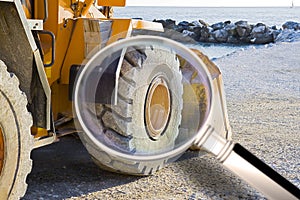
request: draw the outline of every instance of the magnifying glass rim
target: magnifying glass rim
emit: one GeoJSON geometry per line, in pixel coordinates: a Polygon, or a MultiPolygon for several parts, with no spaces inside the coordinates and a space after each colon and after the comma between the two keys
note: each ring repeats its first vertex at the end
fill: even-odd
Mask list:
{"type": "Polygon", "coordinates": [[[147,161],[170,158],[183,152],[189,148],[194,142],[198,138],[204,134],[204,129],[205,125],[211,117],[212,113],[212,104],[214,101],[214,89],[211,76],[206,66],[200,58],[192,51],[184,45],[169,39],[161,37],[155,36],[150,36],[136,36],[120,40],[105,47],[95,54],[93,57],[97,57],[97,61],[103,61],[106,57],[111,55],[109,50],[111,49],[115,52],[119,51],[125,48],[132,46],[146,45],[153,46],[166,46],[172,49],[175,53],[188,60],[191,64],[195,64],[199,66],[205,72],[211,94],[209,105],[209,112],[203,124],[197,133],[189,140],[182,145],[179,146],[174,149],[167,152],[160,153],[153,155],[126,154],[115,150],[98,141],[98,140],[89,130],[86,126],[81,115],[80,108],[78,100],[79,95],[79,86],[82,81],[84,77],[85,72],[88,70],[88,66],[95,61],[91,58],[86,64],[77,78],[74,91],[74,104],[75,114],[84,132],[94,143],[111,156],[117,157],[130,160],[137,161],[147,161]]]}

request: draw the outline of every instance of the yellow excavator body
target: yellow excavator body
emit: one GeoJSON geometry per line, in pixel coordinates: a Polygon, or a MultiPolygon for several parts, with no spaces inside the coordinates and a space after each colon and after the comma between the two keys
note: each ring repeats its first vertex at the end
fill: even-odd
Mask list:
{"type": "MultiPolygon", "coordinates": [[[[163,24],[134,19],[121,19],[113,17],[113,6],[125,6],[126,0],[0,0],[0,154],[0,199],[18,199],[25,194],[27,187],[25,183],[26,177],[31,171],[32,163],[30,155],[32,149],[51,144],[57,141],[59,137],[73,133],[79,133],[74,125],[73,94],[73,88],[79,85],[75,82],[77,76],[89,60],[95,60],[98,51],[106,46],[119,40],[132,36],[135,29],[164,32],[163,24]]],[[[96,86],[95,110],[100,113],[99,118],[101,129],[110,137],[133,152],[154,149],[158,151],[166,146],[174,146],[178,135],[182,116],[190,116],[192,113],[180,111],[185,103],[197,106],[201,101],[206,101],[206,97],[202,95],[203,91],[202,83],[193,82],[192,89],[187,89],[183,83],[184,69],[189,73],[191,67],[172,52],[152,47],[143,51],[134,46],[132,52],[124,49],[103,73],[96,86]],[[157,111],[152,109],[152,105],[159,105],[159,112],[166,113],[158,122],[154,117],[157,111]],[[195,101],[191,101],[188,91],[199,95],[195,101]],[[132,137],[133,131],[144,136],[132,137]]],[[[151,174],[160,169],[171,160],[175,160],[178,156],[152,161],[130,162],[117,157],[111,157],[105,153],[101,147],[93,144],[84,132],[80,131],[80,139],[96,163],[103,169],[126,174],[145,175],[151,174]]],[[[221,89],[223,84],[220,71],[207,57],[196,51],[199,57],[209,69],[214,81],[214,86],[218,94],[215,103],[222,111],[222,115],[215,116],[216,121],[224,121],[217,124],[225,138],[230,138],[231,134],[226,111],[224,95],[221,89]]],[[[192,75],[190,81],[197,76],[197,72],[192,75]]],[[[189,126],[188,121],[185,125],[189,126]]]]}

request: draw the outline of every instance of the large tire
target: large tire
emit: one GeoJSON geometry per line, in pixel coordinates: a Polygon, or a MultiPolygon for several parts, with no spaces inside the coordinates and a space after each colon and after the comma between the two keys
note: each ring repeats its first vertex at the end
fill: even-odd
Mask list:
{"type": "Polygon", "coordinates": [[[7,72],[7,69],[4,63],[0,60],[0,135],[0,199],[18,199],[24,196],[27,188],[26,179],[27,175],[30,173],[32,166],[32,161],[30,158],[30,154],[33,147],[33,138],[31,134],[32,118],[27,109],[27,100],[26,96],[19,88],[19,81],[15,75],[7,72]]]}
{"type": "MultiPolygon", "coordinates": [[[[181,112],[183,104],[182,94],[183,95],[182,75],[180,71],[179,62],[176,55],[161,49],[143,49],[145,50],[129,49],[126,53],[121,70],[118,87],[118,100],[117,105],[98,105],[97,114],[102,124],[103,130],[107,137],[112,138],[116,145],[133,152],[152,152],[169,149],[173,148],[178,135],[181,118],[181,112]],[[153,121],[153,127],[148,124],[150,119],[147,114],[147,109],[149,94],[155,84],[154,82],[162,83],[163,87],[159,89],[169,92],[170,102],[170,107],[167,119],[162,114],[162,121],[167,122],[160,124],[153,121]],[[159,128],[152,128],[155,126],[159,128]]],[[[165,160],[159,160],[148,162],[133,162],[114,157],[105,153],[100,147],[97,147],[87,135],[83,133],[80,136],[84,144],[95,162],[103,169],[115,172],[138,175],[148,175],[153,173],[161,168],[168,162],[176,158],[169,158],[165,160]]]]}

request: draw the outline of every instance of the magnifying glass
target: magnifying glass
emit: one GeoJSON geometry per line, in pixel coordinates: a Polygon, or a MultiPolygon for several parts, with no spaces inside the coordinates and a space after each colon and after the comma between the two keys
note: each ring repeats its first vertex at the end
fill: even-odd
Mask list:
{"type": "Polygon", "coordinates": [[[181,44],[168,39],[152,36],[137,36],[121,40],[106,47],[94,55],[80,72],[77,78],[74,91],[74,110],[77,117],[77,128],[84,132],[80,136],[85,146],[96,162],[108,169],[136,174],[149,174],[161,168],[166,164],[175,160],[192,145],[202,148],[211,153],[226,167],[263,193],[270,199],[300,199],[300,190],[252,154],[239,144],[227,139],[224,132],[220,132],[218,127],[224,118],[218,116],[223,114],[216,105],[218,92],[213,85],[212,77],[206,64],[192,51],[181,44]]]}

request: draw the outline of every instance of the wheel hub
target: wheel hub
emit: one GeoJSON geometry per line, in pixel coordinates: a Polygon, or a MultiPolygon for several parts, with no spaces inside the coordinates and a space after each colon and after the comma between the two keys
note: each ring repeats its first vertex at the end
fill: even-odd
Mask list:
{"type": "Polygon", "coordinates": [[[4,160],[4,138],[1,126],[0,127],[0,174],[1,174],[3,166],[4,160]]]}
{"type": "Polygon", "coordinates": [[[171,103],[171,100],[169,91],[168,86],[165,80],[161,76],[157,76],[152,82],[149,87],[148,92],[146,99],[145,121],[147,130],[148,133],[150,138],[156,140],[162,135],[168,123],[169,119],[171,103]]]}

